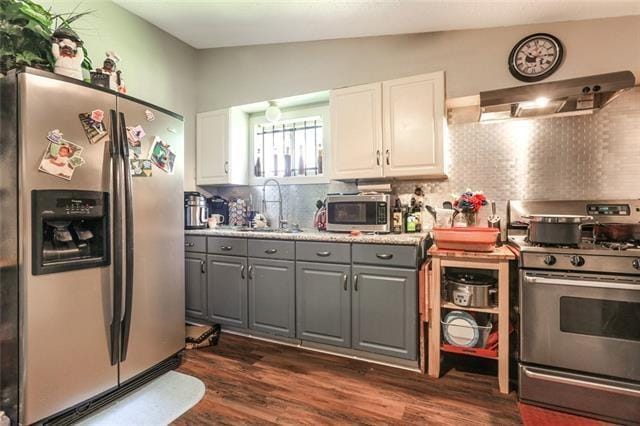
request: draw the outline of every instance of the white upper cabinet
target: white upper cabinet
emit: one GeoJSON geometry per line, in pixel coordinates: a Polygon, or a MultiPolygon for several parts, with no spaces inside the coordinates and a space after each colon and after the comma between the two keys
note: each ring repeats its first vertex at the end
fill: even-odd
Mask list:
{"type": "Polygon", "coordinates": [[[444,176],[443,149],[445,114],[444,71],[382,82],[333,90],[331,94],[331,110],[333,179],[357,179],[364,178],[426,176],[444,176]]]}
{"type": "Polygon", "coordinates": [[[246,185],[248,181],[248,119],[245,113],[233,108],[197,114],[196,133],[196,165],[197,169],[196,184],[201,185],[218,185],[229,184],[246,185]]]}
{"type": "Polygon", "coordinates": [[[379,83],[365,85],[333,90],[330,97],[331,121],[331,135],[332,145],[332,179],[374,178],[383,176],[382,161],[382,102],[381,87],[379,83]]]}
{"type": "Polygon", "coordinates": [[[383,137],[385,162],[384,169],[385,176],[395,177],[425,175],[444,175],[443,162],[443,130],[445,111],[444,72],[433,73],[382,82],[383,137]]]}

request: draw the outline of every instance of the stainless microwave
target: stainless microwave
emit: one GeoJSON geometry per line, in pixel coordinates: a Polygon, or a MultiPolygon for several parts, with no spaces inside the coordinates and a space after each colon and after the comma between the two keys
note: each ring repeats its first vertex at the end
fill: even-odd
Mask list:
{"type": "Polygon", "coordinates": [[[373,194],[371,195],[329,195],[326,202],[327,212],[327,230],[337,232],[349,232],[353,230],[357,230],[365,232],[373,232],[388,233],[391,231],[390,196],[382,194],[373,194]]]}

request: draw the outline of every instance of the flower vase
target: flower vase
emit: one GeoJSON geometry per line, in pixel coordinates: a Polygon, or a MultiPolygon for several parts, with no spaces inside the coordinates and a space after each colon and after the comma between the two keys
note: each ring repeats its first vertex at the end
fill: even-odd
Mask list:
{"type": "Polygon", "coordinates": [[[467,227],[473,227],[477,226],[478,216],[477,212],[466,212],[464,213],[463,213],[465,221],[467,225],[467,227]]]}

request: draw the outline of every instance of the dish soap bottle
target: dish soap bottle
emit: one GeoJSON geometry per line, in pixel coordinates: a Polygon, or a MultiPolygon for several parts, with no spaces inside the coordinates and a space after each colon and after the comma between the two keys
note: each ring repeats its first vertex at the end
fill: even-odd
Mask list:
{"type": "Polygon", "coordinates": [[[414,216],[416,225],[415,224],[416,230],[416,232],[422,232],[422,203],[420,202],[418,203],[414,203],[413,212],[412,212],[414,216]]]}
{"type": "Polygon", "coordinates": [[[392,213],[392,232],[396,234],[401,234],[403,230],[403,216],[402,209],[400,203],[400,199],[396,198],[394,207],[392,213]]]}

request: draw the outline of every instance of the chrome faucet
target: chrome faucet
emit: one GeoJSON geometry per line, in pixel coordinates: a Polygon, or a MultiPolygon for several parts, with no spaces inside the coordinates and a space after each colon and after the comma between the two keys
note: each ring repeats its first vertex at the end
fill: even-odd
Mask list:
{"type": "Polygon", "coordinates": [[[281,187],[278,181],[274,178],[270,178],[265,180],[263,185],[262,192],[262,213],[265,214],[267,207],[267,203],[278,203],[278,210],[279,208],[278,217],[278,229],[284,229],[289,222],[283,218],[282,200],[282,196],[281,187]],[[266,185],[273,181],[276,185],[278,190],[278,200],[266,200],[266,185]]]}

